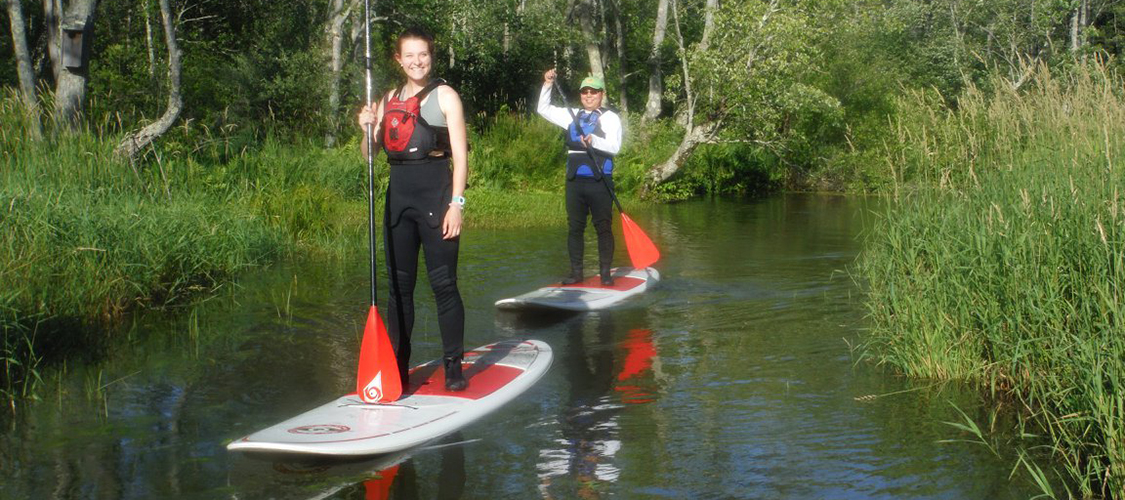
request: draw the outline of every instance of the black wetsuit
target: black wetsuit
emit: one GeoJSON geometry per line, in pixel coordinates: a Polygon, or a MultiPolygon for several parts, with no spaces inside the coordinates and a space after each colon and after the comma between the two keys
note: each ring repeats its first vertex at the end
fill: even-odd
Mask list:
{"type": "Polygon", "coordinates": [[[608,275],[615,249],[615,243],[612,231],[612,199],[606,187],[613,188],[612,174],[613,166],[612,156],[584,145],[580,140],[581,135],[606,136],[598,122],[603,110],[593,113],[582,110],[576,116],[576,120],[567,128],[566,141],[568,152],[566,194],[566,206],[568,222],[568,253],[571,261],[572,275],[581,275],[584,256],[584,233],[588,217],[593,224],[597,238],[600,272],[608,275]]]}
{"type": "MultiPolygon", "coordinates": [[[[389,159],[390,175],[384,221],[384,238],[387,268],[391,289],[388,311],[388,331],[404,383],[407,378],[411,348],[411,336],[414,324],[414,291],[417,279],[419,250],[424,252],[427,274],[435,297],[444,358],[459,363],[463,355],[464,307],[457,285],[457,270],[460,236],[447,240],[442,237],[442,224],[452,196],[452,175],[448,149],[443,155],[408,161],[389,159]]],[[[447,128],[427,126],[422,132],[435,132],[445,135],[437,142],[445,149],[449,144],[447,128]]]]}
{"type": "Polygon", "coordinates": [[[411,335],[414,324],[414,291],[417,279],[419,250],[424,252],[427,273],[435,298],[443,348],[443,357],[459,359],[463,356],[464,307],[457,285],[457,268],[460,237],[447,240],[442,238],[442,225],[452,192],[452,175],[448,159],[439,159],[418,164],[391,165],[384,234],[387,268],[391,283],[391,289],[388,314],[388,331],[400,368],[400,374],[408,374],[411,349],[411,335]]]}

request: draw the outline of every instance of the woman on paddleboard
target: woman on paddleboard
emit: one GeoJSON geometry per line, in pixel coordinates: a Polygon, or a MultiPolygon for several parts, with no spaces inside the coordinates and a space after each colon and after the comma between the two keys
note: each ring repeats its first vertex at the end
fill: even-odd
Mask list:
{"type": "Polygon", "coordinates": [[[602,107],[605,88],[603,79],[596,76],[585,77],[580,86],[581,109],[568,109],[550,105],[551,92],[557,75],[555,69],[550,69],[545,74],[537,108],[539,114],[552,123],[567,129],[566,144],[568,151],[566,174],[566,206],[568,222],[568,250],[571,267],[570,274],[561,282],[566,285],[583,282],[584,234],[588,217],[592,222],[597,236],[601,284],[607,286],[614,285],[611,269],[615,246],[612,230],[612,216],[613,200],[608,187],[612,188],[613,157],[619,152],[622,142],[622,128],[619,114],[602,107]]]}
{"type": "MultiPolygon", "coordinates": [[[[417,277],[419,250],[424,251],[427,273],[436,301],[439,327],[442,340],[446,390],[462,391],[468,386],[462,372],[464,329],[464,307],[457,285],[457,266],[467,172],[467,134],[462,102],[457,92],[442,80],[431,78],[434,40],[427,32],[412,27],[398,37],[395,58],[406,78],[406,82],[360,112],[358,125],[365,130],[370,123],[375,129],[374,136],[387,155],[390,173],[384,217],[384,245],[391,291],[389,301],[388,332],[399,366],[403,389],[407,387],[414,313],[413,295],[417,277]]],[[[365,136],[360,150],[366,157],[368,144],[365,136]]]]}

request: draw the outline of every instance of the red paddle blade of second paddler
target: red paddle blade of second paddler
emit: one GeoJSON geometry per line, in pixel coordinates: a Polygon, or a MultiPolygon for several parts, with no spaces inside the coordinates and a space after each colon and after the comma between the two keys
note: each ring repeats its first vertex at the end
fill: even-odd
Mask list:
{"type": "Polygon", "coordinates": [[[361,345],[357,378],[356,392],[365,403],[374,403],[395,401],[401,396],[402,390],[397,361],[384,324],[374,304],[370,309],[361,345]]]}
{"type": "Polygon", "coordinates": [[[634,269],[644,269],[650,266],[660,259],[660,252],[652,241],[637,224],[630,219],[625,213],[621,214],[623,233],[628,253],[634,269]]]}

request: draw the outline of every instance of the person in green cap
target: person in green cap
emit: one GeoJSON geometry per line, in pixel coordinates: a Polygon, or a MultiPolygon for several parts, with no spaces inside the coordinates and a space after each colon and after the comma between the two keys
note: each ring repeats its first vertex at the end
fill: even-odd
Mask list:
{"type": "Polygon", "coordinates": [[[584,251],[584,234],[588,217],[592,222],[597,236],[601,285],[612,286],[614,282],[611,274],[612,260],[615,248],[612,226],[612,213],[613,203],[609,188],[613,187],[613,158],[621,148],[623,132],[621,118],[617,113],[603,107],[605,88],[604,80],[597,76],[586,77],[580,84],[581,108],[568,109],[550,105],[551,90],[557,75],[553,68],[545,72],[537,109],[538,113],[550,122],[567,130],[565,140],[568,151],[566,174],[566,206],[568,221],[568,250],[570,261],[570,274],[561,282],[566,285],[584,281],[583,257],[584,251]]]}

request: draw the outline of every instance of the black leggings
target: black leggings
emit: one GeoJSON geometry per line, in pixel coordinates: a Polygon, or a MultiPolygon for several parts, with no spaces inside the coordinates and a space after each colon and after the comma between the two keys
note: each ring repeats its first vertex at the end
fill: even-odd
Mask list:
{"type": "Polygon", "coordinates": [[[460,237],[449,240],[442,239],[441,223],[434,227],[431,222],[443,220],[447,205],[427,208],[427,214],[416,208],[405,208],[395,217],[396,221],[392,225],[390,211],[386,212],[384,239],[388,275],[391,281],[388,314],[388,332],[404,381],[409,370],[409,360],[411,352],[411,336],[414,324],[414,291],[417,279],[419,250],[424,252],[426,270],[435,299],[444,357],[459,358],[463,356],[464,318],[464,307],[457,285],[457,268],[460,237]]]}
{"type": "Polygon", "coordinates": [[[612,213],[613,203],[608,190],[603,182],[609,183],[612,188],[612,180],[607,176],[601,181],[580,177],[566,182],[566,205],[568,221],[568,250],[572,269],[582,269],[584,254],[584,233],[588,217],[592,220],[598,243],[599,265],[603,270],[611,267],[615,246],[612,231],[612,213]]]}

